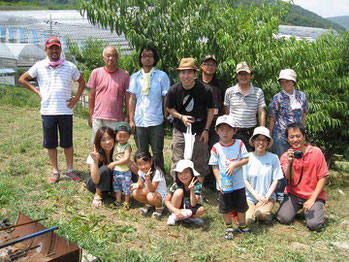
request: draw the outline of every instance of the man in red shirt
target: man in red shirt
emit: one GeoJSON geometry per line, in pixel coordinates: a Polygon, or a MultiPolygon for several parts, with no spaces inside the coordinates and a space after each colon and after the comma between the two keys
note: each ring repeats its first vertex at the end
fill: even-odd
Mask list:
{"type": "Polygon", "coordinates": [[[329,173],[324,156],[319,148],[305,143],[305,127],[300,123],[293,123],[288,125],[286,133],[291,148],[281,156],[280,160],[282,169],[285,176],[288,181],[288,184],[285,190],[285,198],[278,211],[277,218],[280,223],[285,224],[290,224],[299,209],[303,209],[305,214],[306,224],[309,229],[315,231],[319,231],[324,224],[324,213],[323,208],[326,198],[326,193],[324,189],[329,173]]]}

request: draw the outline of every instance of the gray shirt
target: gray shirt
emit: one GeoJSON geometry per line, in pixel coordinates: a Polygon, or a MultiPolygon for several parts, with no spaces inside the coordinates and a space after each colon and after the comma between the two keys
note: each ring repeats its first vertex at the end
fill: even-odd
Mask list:
{"type": "Polygon", "coordinates": [[[242,94],[238,84],[234,86],[227,89],[225,96],[224,105],[229,107],[230,111],[230,115],[234,117],[237,122],[237,127],[242,128],[248,128],[253,127],[257,125],[257,121],[256,116],[258,108],[264,108],[266,107],[264,95],[263,90],[250,84],[250,90],[249,94],[245,95],[242,94]]]}

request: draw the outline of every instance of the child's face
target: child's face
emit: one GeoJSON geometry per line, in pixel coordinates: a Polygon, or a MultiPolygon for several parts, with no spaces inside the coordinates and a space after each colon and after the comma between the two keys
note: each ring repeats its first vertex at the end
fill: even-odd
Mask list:
{"type": "Polygon", "coordinates": [[[184,172],[177,172],[178,179],[185,185],[189,185],[193,177],[192,170],[189,168],[187,168],[182,171],[184,172]]]}
{"type": "Polygon", "coordinates": [[[126,144],[130,136],[130,134],[126,131],[117,131],[116,136],[116,140],[117,140],[119,144],[123,145],[126,144]]]}
{"type": "Polygon", "coordinates": [[[225,143],[229,143],[232,142],[233,138],[233,136],[236,132],[237,131],[236,128],[234,128],[226,124],[221,124],[216,128],[216,132],[219,136],[221,140],[221,142],[225,143]]]}
{"type": "Polygon", "coordinates": [[[146,161],[142,159],[144,158],[139,158],[141,159],[137,159],[136,162],[139,169],[140,170],[144,173],[147,173],[151,167],[152,163],[152,161],[146,161]]]}
{"type": "Polygon", "coordinates": [[[114,146],[115,142],[113,137],[111,137],[106,131],[101,138],[100,143],[101,148],[106,152],[110,152],[114,146]]]}

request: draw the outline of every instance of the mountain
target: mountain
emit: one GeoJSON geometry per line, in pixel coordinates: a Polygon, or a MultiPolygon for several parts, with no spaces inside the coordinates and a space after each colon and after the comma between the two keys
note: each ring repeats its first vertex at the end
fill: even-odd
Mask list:
{"type": "Polygon", "coordinates": [[[342,26],[343,27],[347,29],[345,30],[349,30],[349,16],[337,16],[335,17],[328,17],[327,19],[342,26]]]}

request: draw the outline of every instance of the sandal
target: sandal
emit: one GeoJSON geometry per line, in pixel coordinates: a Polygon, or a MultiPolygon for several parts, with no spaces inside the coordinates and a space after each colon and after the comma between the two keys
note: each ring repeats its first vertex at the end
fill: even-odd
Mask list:
{"type": "Polygon", "coordinates": [[[130,209],[131,207],[130,203],[125,201],[123,204],[123,208],[122,209],[126,211],[130,209]]]}
{"type": "Polygon", "coordinates": [[[80,182],[81,181],[80,177],[76,174],[74,170],[71,169],[67,171],[65,175],[69,178],[76,182],[80,182]]]}
{"type": "Polygon", "coordinates": [[[120,209],[122,207],[122,203],[117,201],[115,201],[113,202],[111,207],[115,209],[120,209]]]}
{"type": "Polygon", "coordinates": [[[143,215],[147,214],[152,206],[148,204],[145,204],[145,206],[140,208],[140,212],[142,216],[143,215]]]}
{"type": "Polygon", "coordinates": [[[95,195],[92,202],[92,206],[95,207],[100,207],[102,204],[102,198],[100,196],[96,195],[95,195]]]}
{"type": "Polygon", "coordinates": [[[48,179],[47,178],[48,183],[53,184],[58,183],[58,182],[60,179],[60,173],[58,172],[53,173],[48,179]]]}
{"type": "Polygon", "coordinates": [[[153,218],[157,218],[161,216],[164,209],[164,207],[156,207],[154,213],[153,211],[152,216],[153,218]]]}

